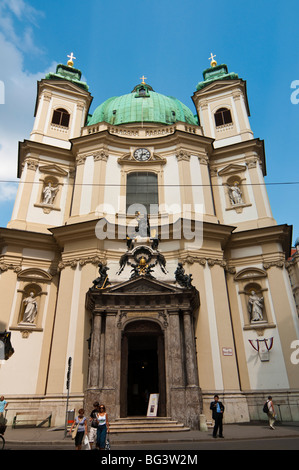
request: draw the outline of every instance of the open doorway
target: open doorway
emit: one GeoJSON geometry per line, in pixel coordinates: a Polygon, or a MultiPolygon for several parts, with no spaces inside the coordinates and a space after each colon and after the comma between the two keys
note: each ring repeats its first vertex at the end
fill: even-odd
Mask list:
{"type": "Polygon", "coordinates": [[[165,387],[164,336],[159,326],[152,322],[143,322],[140,321],[131,323],[124,333],[122,345],[122,383],[121,387],[122,401],[122,416],[146,416],[147,412],[149,397],[152,393],[159,393],[159,397],[158,416],[165,416],[165,387]]]}
{"type": "Polygon", "coordinates": [[[157,338],[154,336],[145,336],[131,336],[128,340],[128,383],[127,392],[128,416],[142,416],[146,415],[149,397],[150,393],[159,393],[158,359],[157,350],[157,338]]]}

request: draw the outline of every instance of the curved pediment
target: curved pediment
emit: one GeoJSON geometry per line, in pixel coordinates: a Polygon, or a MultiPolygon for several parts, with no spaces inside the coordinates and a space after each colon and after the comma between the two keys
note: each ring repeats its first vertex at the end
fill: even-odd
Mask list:
{"type": "Polygon", "coordinates": [[[267,273],[263,270],[259,268],[253,267],[249,268],[247,268],[243,269],[236,274],[234,278],[235,281],[245,280],[254,279],[260,278],[267,277],[267,273]]]}
{"type": "Polygon", "coordinates": [[[53,278],[52,277],[49,273],[41,269],[37,268],[27,268],[18,273],[18,279],[20,280],[24,280],[29,281],[27,280],[39,282],[44,281],[49,281],[53,278]]]}

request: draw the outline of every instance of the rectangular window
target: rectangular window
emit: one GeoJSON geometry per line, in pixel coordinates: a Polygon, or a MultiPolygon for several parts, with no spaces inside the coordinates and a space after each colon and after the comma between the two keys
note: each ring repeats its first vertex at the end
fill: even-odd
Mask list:
{"type": "Polygon", "coordinates": [[[157,176],[155,173],[147,172],[135,172],[127,174],[126,201],[126,207],[127,211],[132,204],[142,204],[146,209],[148,215],[150,212],[150,205],[153,204],[158,205],[158,185],[157,176]]]}

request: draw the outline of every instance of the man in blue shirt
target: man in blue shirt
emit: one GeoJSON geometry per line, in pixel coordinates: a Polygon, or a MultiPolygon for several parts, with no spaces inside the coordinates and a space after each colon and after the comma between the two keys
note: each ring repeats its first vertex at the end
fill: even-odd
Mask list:
{"type": "Polygon", "coordinates": [[[219,437],[221,438],[225,437],[223,435],[223,420],[224,406],[220,400],[219,402],[219,396],[215,394],[214,398],[214,402],[213,400],[210,405],[210,410],[212,410],[212,417],[215,422],[213,432],[213,437],[216,438],[218,429],[219,429],[219,437]]]}

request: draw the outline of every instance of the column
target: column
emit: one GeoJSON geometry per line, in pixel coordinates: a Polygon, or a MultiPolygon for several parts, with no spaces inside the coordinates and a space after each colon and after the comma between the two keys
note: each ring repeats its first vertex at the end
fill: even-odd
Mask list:
{"type": "MultiPolygon", "coordinates": [[[[208,156],[207,154],[202,152],[199,156],[200,167],[202,184],[203,185],[204,203],[204,217],[207,222],[217,223],[213,198],[213,187],[210,185],[212,184],[210,179],[208,163],[209,163],[208,156]]],[[[201,201],[195,201],[199,203],[201,201]]]]}
{"type": "Polygon", "coordinates": [[[95,211],[103,212],[104,196],[105,187],[106,169],[108,157],[108,152],[102,150],[94,153],[94,167],[93,184],[93,188],[91,206],[91,212],[97,212],[95,211]]]}
{"type": "Polygon", "coordinates": [[[178,311],[174,312],[170,312],[169,319],[169,339],[168,360],[171,364],[170,375],[170,383],[172,387],[184,387],[184,380],[182,364],[183,363],[182,358],[181,335],[180,328],[179,315],[178,311]]]}
{"type": "MultiPolygon", "coordinates": [[[[116,357],[116,312],[106,313],[105,338],[105,342],[103,355],[104,357],[103,386],[101,389],[101,399],[109,410],[109,414],[111,418],[115,417],[116,411],[116,407],[119,402],[119,397],[116,397],[116,393],[119,388],[120,374],[116,373],[117,364],[116,357]]],[[[120,371],[120,367],[118,367],[118,371],[120,371]]]]}
{"type": "Polygon", "coordinates": [[[186,378],[187,386],[198,386],[198,378],[196,361],[195,350],[194,335],[192,317],[192,312],[188,311],[183,312],[184,332],[184,337],[185,343],[184,345],[185,349],[186,371],[186,378]]]}
{"type": "MultiPolygon", "coordinates": [[[[35,179],[35,174],[38,167],[38,158],[39,158],[37,154],[28,154],[25,161],[27,168],[26,177],[24,183],[20,183],[23,187],[22,191],[22,195],[18,213],[15,218],[23,222],[26,221],[29,208],[30,208],[30,201],[35,179]]],[[[21,229],[25,229],[27,225],[17,227],[21,229]]]]}
{"type": "Polygon", "coordinates": [[[93,324],[92,339],[90,359],[89,372],[89,388],[98,388],[99,386],[100,359],[101,334],[102,317],[100,313],[95,313],[93,319],[93,324]]]}
{"type": "Polygon", "coordinates": [[[71,214],[72,217],[77,216],[80,214],[80,208],[82,189],[84,170],[85,162],[87,154],[79,154],[76,159],[76,174],[74,186],[73,197],[72,207],[71,214]]]}
{"type": "Polygon", "coordinates": [[[115,314],[106,314],[106,320],[105,343],[105,350],[104,354],[105,358],[104,383],[104,388],[115,388],[115,376],[114,372],[115,368],[115,314]]]}
{"type": "Polygon", "coordinates": [[[183,311],[184,344],[185,360],[186,388],[185,389],[185,422],[192,429],[199,429],[199,418],[202,408],[202,402],[198,379],[195,349],[194,331],[193,327],[192,314],[191,310],[183,311]]]}
{"type": "Polygon", "coordinates": [[[191,212],[193,205],[193,199],[192,190],[190,191],[192,185],[190,169],[190,154],[184,150],[179,150],[178,154],[176,155],[178,163],[178,170],[179,170],[181,189],[180,187],[181,195],[181,205],[183,210],[184,204],[186,210],[189,206],[191,212]]]}
{"type": "Polygon", "coordinates": [[[42,142],[43,137],[46,132],[48,122],[46,120],[53,117],[49,113],[49,109],[51,105],[52,93],[45,90],[38,99],[38,108],[36,116],[31,134],[31,140],[42,142]]]}
{"type": "Polygon", "coordinates": [[[167,416],[184,423],[185,417],[186,406],[185,401],[185,384],[183,366],[182,341],[180,325],[179,310],[175,311],[168,311],[169,315],[169,325],[166,331],[167,333],[167,355],[166,357],[167,377],[166,381],[167,385],[167,416]]]}

